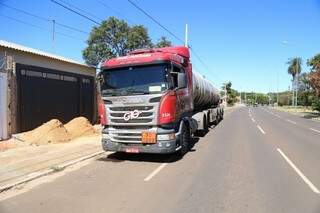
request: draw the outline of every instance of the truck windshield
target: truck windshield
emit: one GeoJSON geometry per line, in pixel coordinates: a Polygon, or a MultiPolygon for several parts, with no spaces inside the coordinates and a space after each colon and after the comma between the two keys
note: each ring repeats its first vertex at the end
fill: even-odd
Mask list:
{"type": "Polygon", "coordinates": [[[102,74],[101,90],[103,96],[127,95],[142,94],[161,93],[168,89],[167,78],[167,65],[152,65],[150,66],[141,66],[120,68],[116,69],[104,70],[102,74]]]}

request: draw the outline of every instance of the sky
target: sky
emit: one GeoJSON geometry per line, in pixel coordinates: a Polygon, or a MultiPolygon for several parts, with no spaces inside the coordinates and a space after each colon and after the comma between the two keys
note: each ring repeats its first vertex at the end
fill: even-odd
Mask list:
{"type": "MultiPolygon", "coordinates": [[[[132,0],[145,10],[180,38],[184,40],[185,28],[187,23],[189,31],[188,36],[190,45],[205,64],[201,63],[193,54],[191,59],[196,70],[204,75],[220,89],[223,82],[231,81],[234,88],[242,91],[273,92],[287,90],[290,84],[290,77],[287,73],[287,62],[290,57],[301,57],[303,61],[303,73],[310,70],[306,65],[307,59],[320,52],[320,0],[199,0],[195,1],[169,0],[154,1],[140,0],[132,0]]],[[[55,43],[52,42],[52,23],[48,21],[43,21],[19,12],[15,11],[0,4],[0,39],[16,43],[73,59],[83,62],[81,51],[86,47],[87,34],[66,29],[60,26],[56,26],[55,43]]],[[[162,36],[166,36],[176,45],[183,45],[180,41],[171,36],[134,7],[126,0],[58,0],[62,2],[70,3],[90,14],[92,18],[98,21],[106,19],[111,16],[126,20],[130,25],[143,24],[147,29],[154,43],[162,36]]],[[[90,32],[94,23],[55,4],[50,0],[0,0],[1,3],[23,10],[42,17],[55,20],[60,23],[78,28],[85,32],[90,32]]]]}

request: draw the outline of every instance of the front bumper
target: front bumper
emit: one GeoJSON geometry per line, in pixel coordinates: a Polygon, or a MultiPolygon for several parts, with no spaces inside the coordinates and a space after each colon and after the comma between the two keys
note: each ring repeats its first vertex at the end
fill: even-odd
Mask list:
{"type": "Polygon", "coordinates": [[[136,144],[127,144],[115,142],[113,142],[110,140],[103,138],[102,141],[102,146],[105,151],[124,152],[128,152],[128,150],[133,150],[131,149],[137,150],[137,153],[153,153],[166,154],[173,153],[178,150],[176,140],[168,141],[164,141],[158,142],[155,144],[150,145],[136,144]]]}

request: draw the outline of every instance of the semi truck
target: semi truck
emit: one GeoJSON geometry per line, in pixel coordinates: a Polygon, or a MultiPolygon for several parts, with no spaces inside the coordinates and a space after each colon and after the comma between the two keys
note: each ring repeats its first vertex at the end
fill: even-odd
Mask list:
{"type": "Polygon", "coordinates": [[[100,72],[98,76],[98,86],[101,98],[98,104],[98,108],[102,129],[102,146],[104,150],[109,151],[135,153],[160,153],[165,154],[177,152],[182,155],[188,152],[192,142],[192,137],[199,135],[204,136],[208,131],[211,125],[217,125],[223,118],[224,113],[219,92],[212,84],[201,75],[193,70],[190,58],[189,48],[182,46],[170,47],[136,50],[129,53],[125,56],[113,58],[102,63],[100,72]]]}

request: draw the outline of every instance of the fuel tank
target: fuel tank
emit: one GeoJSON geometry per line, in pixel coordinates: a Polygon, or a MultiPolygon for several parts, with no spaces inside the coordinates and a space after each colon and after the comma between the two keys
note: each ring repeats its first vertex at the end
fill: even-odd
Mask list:
{"type": "Polygon", "coordinates": [[[212,83],[206,79],[200,74],[196,72],[193,72],[193,96],[194,110],[196,111],[211,108],[218,105],[220,100],[220,94],[218,89],[214,87],[212,83]]]}

